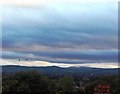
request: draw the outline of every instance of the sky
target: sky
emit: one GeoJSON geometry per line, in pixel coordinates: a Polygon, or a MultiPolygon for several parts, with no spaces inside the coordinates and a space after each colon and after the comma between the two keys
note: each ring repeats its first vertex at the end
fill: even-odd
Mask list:
{"type": "Polygon", "coordinates": [[[118,4],[117,0],[6,0],[2,1],[2,7],[0,7],[2,10],[2,18],[0,21],[2,24],[2,46],[1,44],[2,50],[2,65],[12,65],[33,66],[50,66],[69,67],[74,66],[78,67],[83,66],[87,67],[108,68],[118,68],[118,4]]]}

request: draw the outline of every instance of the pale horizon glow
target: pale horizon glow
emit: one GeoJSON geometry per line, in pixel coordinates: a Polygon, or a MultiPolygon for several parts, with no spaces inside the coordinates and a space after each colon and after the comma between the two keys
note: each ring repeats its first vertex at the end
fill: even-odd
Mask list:
{"type": "Polygon", "coordinates": [[[4,63],[0,64],[0,66],[13,65],[23,66],[34,67],[40,67],[55,66],[64,68],[71,67],[84,67],[99,68],[119,68],[118,65],[119,64],[114,62],[108,63],[92,63],[78,64],[72,64],[58,63],[54,63],[43,61],[23,61],[13,60],[7,59],[9,60],[5,59],[2,59],[2,62],[4,63]]]}

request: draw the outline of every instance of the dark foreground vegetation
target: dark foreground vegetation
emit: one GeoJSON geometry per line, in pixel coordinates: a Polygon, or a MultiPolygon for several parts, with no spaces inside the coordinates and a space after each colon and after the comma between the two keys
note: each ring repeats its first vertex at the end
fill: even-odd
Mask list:
{"type": "Polygon", "coordinates": [[[37,94],[35,93],[42,94],[98,94],[120,94],[120,80],[120,76],[116,75],[112,76],[100,76],[92,77],[94,76],[89,77],[85,76],[79,77],[81,76],[69,76],[65,75],[59,76],[61,75],[55,76],[49,76],[41,75],[39,72],[35,71],[22,71],[24,72],[19,72],[12,75],[13,74],[7,75],[3,75],[3,82],[2,89],[3,93],[1,94],[6,94],[10,93],[15,94],[19,93],[22,94],[24,93],[29,94],[37,94]]]}

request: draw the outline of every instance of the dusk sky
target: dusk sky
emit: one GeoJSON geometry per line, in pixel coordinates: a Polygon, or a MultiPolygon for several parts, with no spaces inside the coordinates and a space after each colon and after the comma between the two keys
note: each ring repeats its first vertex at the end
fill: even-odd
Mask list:
{"type": "Polygon", "coordinates": [[[24,0],[24,2],[21,0],[6,0],[2,2],[4,5],[2,9],[2,50],[3,48],[2,55],[2,65],[11,65],[34,66],[57,66],[61,67],[82,66],[88,67],[107,68],[118,68],[118,4],[117,0],[24,0]]]}

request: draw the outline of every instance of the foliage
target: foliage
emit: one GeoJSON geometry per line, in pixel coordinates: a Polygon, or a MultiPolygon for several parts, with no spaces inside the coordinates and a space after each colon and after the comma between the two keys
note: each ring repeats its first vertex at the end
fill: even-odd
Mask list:
{"type": "Polygon", "coordinates": [[[93,94],[94,92],[94,87],[98,85],[99,84],[109,84],[110,86],[110,90],[111,94],[119,94],[120,90],[120,85],[119,87],[120,83],[117,82],[120,82],[120,76],[108,76],[90,77],[79,77],[69,76],[63,75],[65,76],[54,77],[44,76],[39,73],[40,72],[34,71],[24,71],[11,75],[3,75],[2,88],[3,94],[9,93],[9,92],[13,94],[15,93],[15,94],[19,92],[19,93],[23,94],[21,93],[36,94],[34,93],[43,94],[76,94],[93,94]]]}
{"type": "Polygon", "coordinates": [[[68,77],[65,77],[61,78],[59,82],[62,90],[64,92],[73,92],[73,88],[74,84],[73,85],[74,80],[72,78],[68,77]]]}

